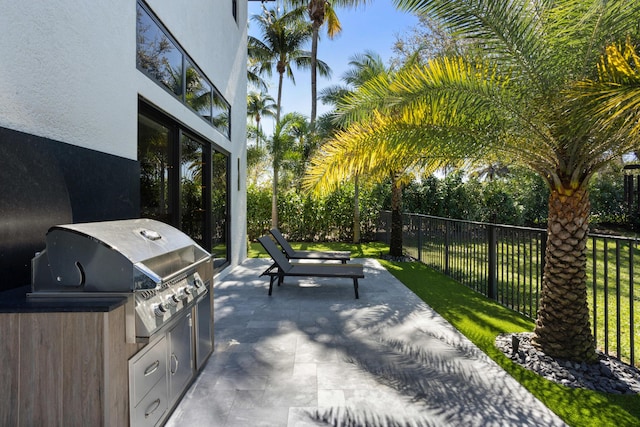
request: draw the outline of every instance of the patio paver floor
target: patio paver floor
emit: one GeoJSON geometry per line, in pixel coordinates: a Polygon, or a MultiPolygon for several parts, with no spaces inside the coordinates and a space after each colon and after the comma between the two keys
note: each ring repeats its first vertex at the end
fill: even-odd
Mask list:
{"type": "Polygon", "coordinates": [[[354,426],[564,426],[561,420],[373,259],[353,260],[365,264],[365,278],[360,280],[360,299],[354,299],[352,280],[289,278],[268,297],[268,277],[258,277],[269,264],[269,259],[249,259],[214,284],[214,352],[167,422],[167,426],[264,427],[354,426]]]}

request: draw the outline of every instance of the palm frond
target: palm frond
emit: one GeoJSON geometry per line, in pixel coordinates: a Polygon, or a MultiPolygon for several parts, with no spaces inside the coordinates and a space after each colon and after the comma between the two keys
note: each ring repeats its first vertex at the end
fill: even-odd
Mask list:
{"type": "Polygon", "coordinates": [[[547,83],[545,68],[540,66],[546,62],[541,59],[549,55],[549,48],[540,23],[540,16],[553,3],[549,0],[463,0],[459,1],[443,0],[394,0],[395,4],[401,9],[434,17],[443,28],[453,34],[475,42],[480,49],[497,62],[509,65],[514,71],[516,77],[521,76],[530,82],[530,87],[537,87],[541,91],[547,83]]]}
{"type": "Polygon", "coordinates": [[[596,129],[602,134],[607,135],[606,141],[610,144],[623,145],[623,150],[631,151],[640,147],[640,56],[629,38],[625,43],[612,44],[607,47],[598,65],[598,79],[578,81],[567,93],[571,97],[575,97],[576,101],[574,110],[583,123],[595,124],[596,129]]]}

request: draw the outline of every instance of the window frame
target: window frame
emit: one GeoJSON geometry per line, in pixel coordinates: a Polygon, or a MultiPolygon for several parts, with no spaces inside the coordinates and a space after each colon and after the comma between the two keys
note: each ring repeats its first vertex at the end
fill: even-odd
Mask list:
{"type": "MultiPolygon", "coordinates": [[[[169,137],[167,152],[169,160],[169,171],[168,180],[169,196],[167,201],[170,225],[182,230],[183,205],[182,200],[182,141],[184,136],[202,145],[203,173],[203,180],[202,185],[205,189],[202,194],[205,210],[203,219],[204,223],[202,241],[202,245],[208,252],[212,252],[214,222],[212,197],[213,175],[213,157],[217,152],[225,157],[225,200],[224,235],[226,250],[224,257],[214,262],[214,268],[216,272],[221,270],[230,264],[231,247],[230,243],[231,217],[231,164],[231,154],[213,142],[177,121],[140,98],[138,104],[138,115],[155,122],[169,129],[169,137]]],[[[140,200],[140,212],[142,212],[142,200],[140,200]]],[[[137,144],[139,149],[140,142],[138,139],[137,144]]],[[[143,161],[139,157],[138,162],[143,161]]]]}
{"type": "Polygon", "coordinates": [[[180,94],[177,94],[141,66],[138,59],[138,22],[136,22],[136,68],[161,87],[167,92],[215,129],[229,140],[231,140],[231,118],[232,106],[217,87],[198,65],[166,27],[153,12],[149,6],[142,0],[137,0],[136,5],[136,9],[141,8],[156,26],[161,33],[171,42],[182,56],[181,67],[181,87],[180,94]],[[210,114],[208,118],[193,108],[187,100],[187,74],[188,64],[200,75],[210,88],[209,95],[210,114]],[[224,104],[227,116],[227,126],[224,128],[216,124],[213,114],[216,97],[220,98],[224,104]]]}

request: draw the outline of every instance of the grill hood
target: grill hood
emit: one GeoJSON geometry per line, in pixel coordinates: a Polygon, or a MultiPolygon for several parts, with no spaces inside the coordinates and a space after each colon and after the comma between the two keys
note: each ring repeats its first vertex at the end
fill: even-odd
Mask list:
{"type": "Polygon", "coordinates": [[[149,219],[126,220],[51,226],[46,236],[46,248],[35,256],[32,262],[32,291],[79,292],[127,292],[160,288],[165,283],[190,271],[194,270],[196,266],[211,259],[211,255],[180,230],[161,222],[149,219]]]}

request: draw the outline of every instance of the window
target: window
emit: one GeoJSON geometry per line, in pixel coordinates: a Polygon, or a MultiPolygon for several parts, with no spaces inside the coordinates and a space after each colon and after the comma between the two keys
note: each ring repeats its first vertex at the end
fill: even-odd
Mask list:
{"type": "Polygon", "coordinates": [[[171,154],[170,145],[172,138],[170,128],[143,115],[139,115],[138,126],[138,157],[140,164],[141,216],[156,219],[169,224],[174,222],[171,200],[174,196],[175,189],[170,186],[171,182],[175,180],[173,164],[174,160],[171,154]]]}
{"type": "Polygon", "coordinates": [[[138,6],[137,11],[137,67],[142,70],[151,78],[163,86],[172,93],[178,96],[182,96],[182,81],[183,55],[174,42],[167,36],[146,11],[146,10],[138,6]]]}
{"type": "Polygon", "coordinates": [[[218,91],[214,90],[213,96],[212,115],[212,122],[215,127],[224,135],[228,138],[230,138],[230,106],[218,91]]]}
{"type": "Polygon", "coordinates": [[[142,3],[137,2],[137,15],[136,60],[137,68],[172,94],[229,139],[230,137],[230,123],[231,107],[221,94],[163,26],[142,3]]]}
{"type": "Polygon", "coordinates": [[[140,165],[141,216],[159,220],[179,228],[204,248],[213,254],[215,270],[219,270],[228,264],[229,218],[229,156],[218,149],[209,142],[197,136],[174,121],[141,102],[138,120],[138,158],[140,165]]]}
{"type": "Polygon", "coordinates": [[[180,157],[181,165],[180,194],[180,213],[181,219],[180,224],[181,230],[206,249],[205,239],[207,224],[209,197],[206,191],[209,187],[203,184],[209,180],[206,168],[205,148],[203,143],[183,133],[181,137],[180,157]]]}
{"type": "Polygon", "coordinates": [[[211,249],[214,259],[214,266],[222,265],[226,260],[228,237],[228,196],[229,156],[219,152],[214,151],[212,154],[212,172],[211,189],[212,211],[212,223],[214,227],[212,231],[211,249]]]}
{"type": "Polygon", "coordinates": [[[235,21],[237,22],[238,18],[237,17],[237,0],[232,0],[232,14],[235,21]]]}
{"type": "Polygon", "coordinates": [[[211,122],[212,114],[212,87],[204,77],[192,63],[187,60],[186,77],[186,89],[185,98],[186,104],[190,107],[206,120],[211,122]]]}

